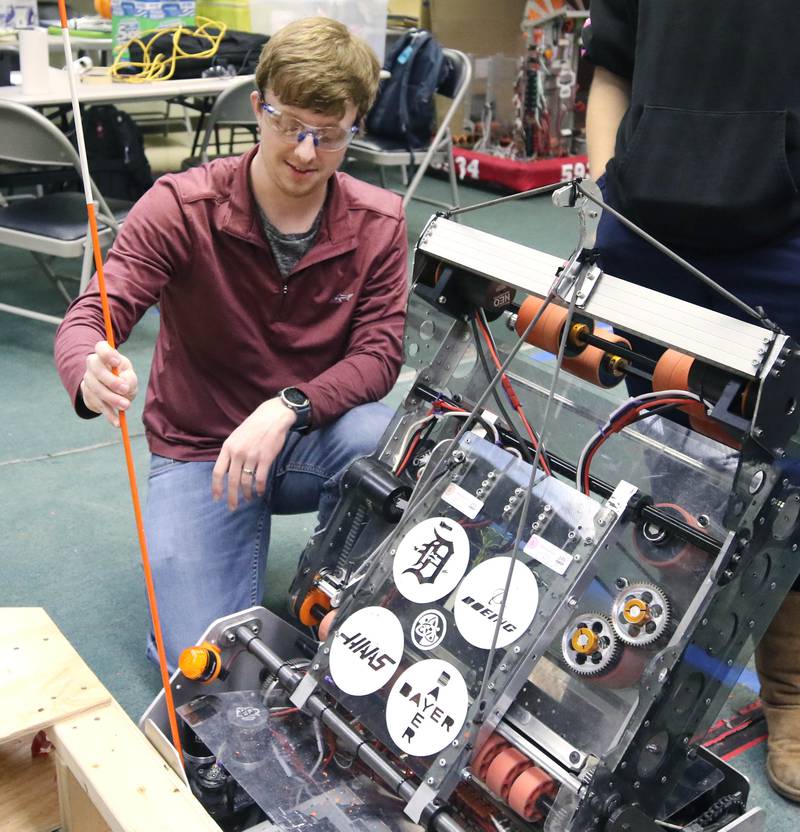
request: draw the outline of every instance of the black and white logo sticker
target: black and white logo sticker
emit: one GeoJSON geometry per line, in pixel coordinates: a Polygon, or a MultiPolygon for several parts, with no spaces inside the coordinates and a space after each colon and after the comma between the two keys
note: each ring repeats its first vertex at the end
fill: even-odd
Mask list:
{"type": "Polygon", "coordinates": [[[456,522],[448,518],[434,517],[421,522],[407,533],[398,546],[393,563],[393,577],[399,592],[410,601],[417,603],[429,603],[447,595],[456,587],[466,571],[469,560],[469,541],[465,530],[456,522]]]}
{"type": "Polygon", "coordinates": [[[401,623],[393,613],[382,607],[372,606],[356,611],[340,625],[332,643],[330,655],[330,671],[335,684],[346,693],[359,696],[373,693],[387,683],[396,670],[403,655],[404,639],[401,623]]]}
{"type": "MultiPolygon", "coordinates": [[[[490,649],[499,617],[503,595],[512,561],[511,557],[496,557],[478,564],[464,579],[456,592],[454,610],[456,627],[465,640],[476,647],[490,649]]],[[[505,647],[518,639],[529,626],[535,615],[538,605],[538,586],[535,576],[527,566],[516,560],[501,620],[496,647],[505,647]]]]}
{"type": "Polygon", "coordinates": [[[386,713],[387,728],[392,739],[401,750],[414,756],[423,757],[436,753],[448,745],[458,736],[467,714],[469,700],[466,683],[457,669],[450,663],[436,659],[426,659],[418,662],[405,670],[394,684],[387,700],[386,713]]]}
{"type": "Polygon", "coordinates": [[[432,650],[441,643],[446,633],[447,623],[445,616],[437,609],[428,609],[419,614],[414,621],[411,630],[411,640],[417,648],[424,651],[432,650]]]}

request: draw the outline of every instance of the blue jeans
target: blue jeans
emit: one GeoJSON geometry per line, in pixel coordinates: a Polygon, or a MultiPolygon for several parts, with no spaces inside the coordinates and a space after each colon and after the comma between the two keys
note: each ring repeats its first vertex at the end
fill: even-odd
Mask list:
{"type": "MultiPolygon", "coordinates": [[[[265,495],[248,502],[240,497],[239,508],[230,512],[224,498],[215,503],[210,495],[213,461],[185,462],[152,455],[144,518],[151,564],[168,662],[172,671],[183,648],[195,644],[210,623],[217,618],[261,603],[272,514],[308,513],[317,509],[320,528],[325,524],[338,500],[339,480],[351,461],[373,453],[393,413],[379,402],[355,407],[329,426],[302,436],[292,432],[269,474],[265,495]]],[[[148,658],[157,663],[155,644],[151,633],[147,647],[148,658]]]]}

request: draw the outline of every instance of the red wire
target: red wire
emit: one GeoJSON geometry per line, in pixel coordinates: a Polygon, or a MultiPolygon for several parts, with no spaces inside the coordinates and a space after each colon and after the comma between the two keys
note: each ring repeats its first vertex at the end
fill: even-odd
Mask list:
{"type": "Polygon", "coordinates": [[[592,459],[603,443],[611,436],[619,432],[628,425],[643,411],[670,404],[684,404],[692,402],[684,398],[666,398],[662,399],[655,399],[644,402],[621,415],[598,437],[598,441],[588,453],[583,463],[582,492],[588,495],[590,490],[589,479],[589,472],[592,459]]]}
{"type": "MultiPolygon", "coordinates": [[[[511,404],[519,416],[533,445],[534,449],[538,449],[538,440],[524,413],[521,403],[505,373],[501,377],[501,381],[511,404]]],[[[488,332],[480,316],[476,316],[476,321],[496,368],[500,369],[502,365],[488,332]]],[[[546,475],[551,476],[551,469],[544,455],[540,453],[540,464],[546,475]]]]}

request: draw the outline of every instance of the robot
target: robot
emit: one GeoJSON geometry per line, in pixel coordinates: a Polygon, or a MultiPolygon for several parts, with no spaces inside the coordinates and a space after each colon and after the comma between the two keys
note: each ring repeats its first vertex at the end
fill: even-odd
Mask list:
{"type": "MultiPolygon", "coordinates": [[[[665,829],[752,832],[764,829],[764,810],[747,806],[748,781],[699,744],[800,570],[800,470],[798,463],[800,348],[762,315],[750,324],[623,281],[599,270],[593,248],[601,199],[589,180],[558,187],[553,201],[578,212],[581,238],[568,261],[461,225],[455,212],[432,217],[416,245],[406,338],[406,358],[419,372],[373,457],[356,461],[343,477],[339,507],[302,553],[290,595],[292,624],[259,607],[212,622],[200,643],[186,651],[171,684],[185,738],[183,764],[194,791],[224,829],[408,829],[573,832],[660,832],[665,829]],[[657,362],[644,358],[617,329],[667,348],[657,362]],[[623,382],[629,375],[647,379],[653,392],[628,399],[623,382]]],[[[163,691],[142,718],[142,728],[167,758],[179,763],[165,735],[166,719],[163,691]]]]}

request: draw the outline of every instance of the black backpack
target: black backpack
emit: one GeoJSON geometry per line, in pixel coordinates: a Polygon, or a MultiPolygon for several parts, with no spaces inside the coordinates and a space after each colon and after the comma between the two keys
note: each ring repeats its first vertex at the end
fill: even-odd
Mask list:
{"type": "Polygon", "coordinates": [[[153,183],[153,177],[145,152],[141,130],[127,113],[118,109],[113,105],[98,105],[88,108],[83,118],[84,134],[90,174],[103,196],[135,201],[147,191],[153,183]]]}
{"type": "MultiPolygon", "coordinates": [[[[228,29],[222,39],[215,54],[210,57],[192,57],[209,51],[209,38],[196,36],[185,30],[180,34],[179,43],[182,57],[175,62],[172,78],[177,79],[200,77],[209,70],[233,68],[237,75],[254,74],[263,47],[269,39],[269,35],[228,29]]],[[[138,36],[138,41],[132,41],[129,46],[129,60],[134,63],[143,62],[142,44],[149,45],[148,53],[151,60],[159,56],[166,60],[171,59],[174,53],[174,28],[152,30],[138,36]]],[[[141,66],[122,67],[121,74],[135,74],[141,71],[141,66]]],[[[219,33],[212,27],[208,27],[209,34],[219,33]]]]}
{"type": "Polygon", "coordinates": [[[435,93],[447,85],[454,69],[446,59],[439,43],[430,32],[423,30],[410,30],[393,46],[384,63],[384,69],[391,73],[390,77],[381,82],[376,102],[367,116],[366,125],[367,133],[377,137],[399,140],[411,150],[429,145],[434,130],[435,116],[435,93]]]}

